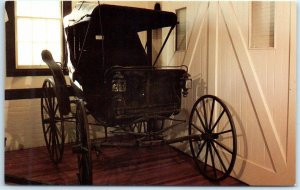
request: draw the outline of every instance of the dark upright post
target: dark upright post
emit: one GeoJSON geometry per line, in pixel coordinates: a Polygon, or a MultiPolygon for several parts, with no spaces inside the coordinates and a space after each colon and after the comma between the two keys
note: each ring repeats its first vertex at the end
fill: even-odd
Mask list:
{"type": "Polygon", "coordinates": [[[147,56],[149,64],[152,65],[152,30],[150,29],[148,30],[147,31],[147,45],[146,43],[147,47],[147,56]]]}

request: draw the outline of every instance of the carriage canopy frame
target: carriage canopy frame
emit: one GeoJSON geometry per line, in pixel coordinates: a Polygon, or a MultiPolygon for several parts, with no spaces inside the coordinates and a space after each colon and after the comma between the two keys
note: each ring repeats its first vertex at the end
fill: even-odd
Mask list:
{"type": "MultiPolygon", "coordinates": [[[[156,63],[169,38],[171,33],[175,27],[178,23],[176,14],[172,12],[161,11],[157,10],[153,10],[142,8],[130,7],[113,5],[82,2],[76,6],[72,13],[64,17],[63,23],[65,28],[71,27],[78,24],[90,22],[92,18],[98,21],[101,28],[99,35],[104,35],[108,33],[115,32],[122,30],[125,35],[126,31],[137,32],[147,31],[147,41],[146,46],[147,50],[148,62],[152,63],[152,30],[167,27],[171,27],[154,61],[153,65],[154,67],[156,63]]],[[[105,38],[102,36],[98,36],[98,38],[105,38]]],[[[89,28],[88,26],[87,31],[88,33],[89,28]]]]}

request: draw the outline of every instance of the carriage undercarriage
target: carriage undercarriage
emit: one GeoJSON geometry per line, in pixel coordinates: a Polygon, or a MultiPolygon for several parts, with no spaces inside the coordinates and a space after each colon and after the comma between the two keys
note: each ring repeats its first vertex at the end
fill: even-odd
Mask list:
{"type": "Polygon", "coordinates": [[[53,163],[58,164],[63,157],[65,138],[64,127],[65,123],[75,123],[75,141],[72,149],[73,153],[77,155],[79,172],[78,173],[79,184],[93,184],[92,167],[92,152],[101,157],[101,147],[107,146],[122,147],[151,147],[167,145],[188,141],[190,146],[190,152],[201,174],[210,180],[215,181],[223,180],[230,175],[235,162],[237,149],[235,129],[233,121],[229,111],[225,104],[217,97],[210,95],[206,95],[199,98],[195,103],[193,107],[189,118],[183,120],[174,118],[175,116],[168,117],[160,116],[147,116],[136,119],[130,124],[124,125],[110,126],[103,121],[93,122],[88,121],[89,114],[85,107],[85,102],[81,99],[76,99],[71,103],[76,105],[76,111],[66,116],[60,114],[58,103],[55,96],[53,88],[47,85],[50,81],[54,84],[51,79],[46,79],[44,85],[42,103],[42,119],[45,139],[49,154],[53,163]],[[90,131],[89,126],[96,126],[104,128],[104,137],[97,139],[91,139],[89,136],[90,131]],[[172,138],[168,137],[168,132],[182,127],[187,128],[187,135],[172,138]],[[225,145],[218,141],[223,138],[223,134],[227,138],[232,138],[231,144],[225,145]],[[222,122],[229,123],[228,127],[222,129],[219,125],[222,122]],[[222,108],[222,112],[214,110],[218,106],[222,108]],[[221,158],[223,154],[227,154],[227,158],[221,158]],[[117,137],[110,141],[110,136],[117,137]],[[202,159],[198,160],[201,154],[202,159]],[[115,139],[123,139],[120,141],[115,139]],[[219,166],[215,166],[218,162],[219,166]]]}

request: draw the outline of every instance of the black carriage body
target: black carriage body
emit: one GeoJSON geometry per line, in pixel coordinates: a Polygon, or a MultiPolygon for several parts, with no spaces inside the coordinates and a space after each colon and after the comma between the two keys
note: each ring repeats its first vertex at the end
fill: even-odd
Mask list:
{"type": "Polygon", "coordinates": [[[177,23],[177,19],[174,13],[149,10],[145,9],[107,5],[97,5],[85,3],[78,7],[68,16],[64,18],[65,33],[68,44],[68,48],[69,62],[68,61],[69,75],[72,83],[77,92],[77,96],[81,96],[87,103],[87,108],[94,117],[109,123],[117,124],[132,121],[139,118],[148,118],[160,116],[166,117],[179,112],[181,104],[181,94],[184,87],[187,74],[187,70],[180,67],[168,68],[160,68],[154,67],[148,58],[149,54],[147,54],[138,36],[138,32],[150,30],[165,27],[169,27],[173,28],[177,23]]]}
{"type": "Polygon", "coordinates": [[[181,101],[181,90],[182,78],[185,72],[186,71],[178,69],[176,70],[146,68],[142,68],[138,70],[136,68],[132,69],[118,69],[116,68],[109,74],[105,88],[106,115],[110,119],[115,119],[123,121],[124,119],[133,118],[140,118],[145,117],[145,119],[153,117],[162,116],[167,117],[180,111],[181,101]],[[118,76],[122,76],[121,84],[124,84],[124,92],[120,92],[113,89],[115,81],[119,81],[118,76]]]}

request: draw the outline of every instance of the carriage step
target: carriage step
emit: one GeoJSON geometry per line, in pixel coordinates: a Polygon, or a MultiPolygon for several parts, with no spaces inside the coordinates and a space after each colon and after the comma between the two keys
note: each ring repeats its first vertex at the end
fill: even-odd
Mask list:
{"type": "Polygon", "coordinates": [[[88,152],[88,148],[84,147],[80,144],[78,145],[76,145],[72,146],[72,151],[74,154],[78,154],[86,152],[88,152]]]}

